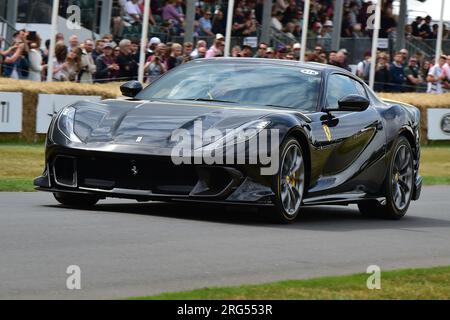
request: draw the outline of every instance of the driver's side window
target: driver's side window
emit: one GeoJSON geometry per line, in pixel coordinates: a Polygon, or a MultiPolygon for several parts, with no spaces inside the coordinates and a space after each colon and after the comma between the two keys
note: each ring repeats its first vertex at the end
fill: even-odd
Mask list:
{"type": "MultiPolygon", "coordinates": [[[[350,94],[365,95],[361,92],[361,88],[356,85],[363,86],[349,77],[341,74],[331,74],[328,78],[326,98],[326,108],[338,108],[338,101],[342,98],[350,94]]],[[[362,88],[363,92],[365,90],[362,88]]]]}

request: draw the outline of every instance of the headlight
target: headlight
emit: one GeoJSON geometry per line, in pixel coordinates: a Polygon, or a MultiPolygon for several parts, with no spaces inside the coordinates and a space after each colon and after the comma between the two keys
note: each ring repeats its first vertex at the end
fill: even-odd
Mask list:
{"type": "Polygon", "coordinates": [[[245,124],[235,129],[229,131],[223,136],[212,142],[208,143],[201,148],[206,149],[216,149],[223,146],[231,141],[233,144],[237,144],[242,143],[251,139],[258,134],[270,124],[270,121],[266,120],[257,120],[245,124]]]}
{"type": "Polygon", "coordinates": [[[63,109],[59,116],[57,120],[57,126],[60,132],[68,139],[73,142],[77,142],[81,143],[81,141],[76,135],[74,131],[75,116],[76,110],[74,107],[65,107],[67,108],[63,109]]]}
{"type": "Polygon", "coordinates": [[[91,135],[92,131],[96,129],[107,115],[107,111],[85,106],[77,108],[70,106],[62,110],[57,119],[57,126],[60,132],[68,139],[73,142],[85,142],[87,138],[91,135]]]}

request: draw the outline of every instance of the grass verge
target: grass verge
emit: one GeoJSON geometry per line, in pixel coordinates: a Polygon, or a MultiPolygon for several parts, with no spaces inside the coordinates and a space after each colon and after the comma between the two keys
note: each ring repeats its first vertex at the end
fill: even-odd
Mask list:
{"type": "Polygon", "coordinates": [[[32,182],[35,177],[40,175],[44,167],[44,144],[29,144],[19,143],[15,144],[9,143],[0,143],[0,191],[33,191],[33,186],[32,182]]]}
{"type": "MultiPolygon", "coordinates": [[[[35,177],[41,174],[44,166],[44,145],[40,143],[36,144],[14,143],[2,142],[0,145],[0,191],[32,191],[33,187],[32,182],[35,177]]],[[[421,147],[421,175],[423,176],[425,185],[450,184],[450,145],[429,146],[421,147]]]]}
{"type": "Polygon", "coordinates": [[[153,296],[135,297],[130,299],[155,300],[190,300],[195,299],[206,300],[210,299],[225,300],[295,299],[450,299],[450,266],[418,269],[410,269],[381,272],[381,290],[368,290],[366,284],[369,274],[357,274],[342,276],[325,277],[303,280],[290,280],[257,285],[247,285],[232,287],[207,288],[188,291],[161,294],[153,296]]]}
{"type": "Polygon", "coordinates": [[[34,191],[34,187],[32,181],[32,179],[26,178],[13,178],[11,179],[0,179],[0,192],[11,191],[9,192],[22,191],[34,191]]]}

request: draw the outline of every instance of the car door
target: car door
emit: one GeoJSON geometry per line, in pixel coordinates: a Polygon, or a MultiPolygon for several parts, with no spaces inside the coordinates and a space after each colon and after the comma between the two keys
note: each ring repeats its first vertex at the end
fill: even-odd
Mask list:
{"type": "MultiPolygon", "coordinates": [[[[363,96],[370,100],[363,84],[349,76],[345,74],[336,72],[328,75],[322,102],[321,110],[316,116],[312,124],[312,133],[317,152],[314,155],[321,164],[312,174],[316,174],[316,182],[309,192],[325,192],[329,193],[331,189],[336,188],[335,192],[348,192],[358,188],[366,189],[368,187],[358,184],[358,179],[363,175],[370,174],[380,168],[371,168],[372,164],[383,158],[385,141],[384,136],[380,115],[372,103],[365,111],[339,111],[338,101],[351,94],[355,94],[363,96]]],[[[379,183],[378,177],[373,177],[374,186],[368,188],[373,191],[379,183]]]]}

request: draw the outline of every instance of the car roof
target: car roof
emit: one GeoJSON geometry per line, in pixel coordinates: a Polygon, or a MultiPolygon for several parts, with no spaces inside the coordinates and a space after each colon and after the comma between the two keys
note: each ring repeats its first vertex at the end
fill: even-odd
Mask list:
{"type": "Polygon", "coordinates": [[[352,75],[352,74],[345,69],[335,66],[314,62],[302,62],[294,60],[275,59],[257,58],[247,58],[221,57],[215,57],[217,58],[196,59],[192,62],[198,62],[215,64],[226,63],[230,63],[234,62],[239,63],[274,65],[291,66],[302,67],[312,69],[321,72],[327,72],[325,73],[336,71],[352,75]]]}

